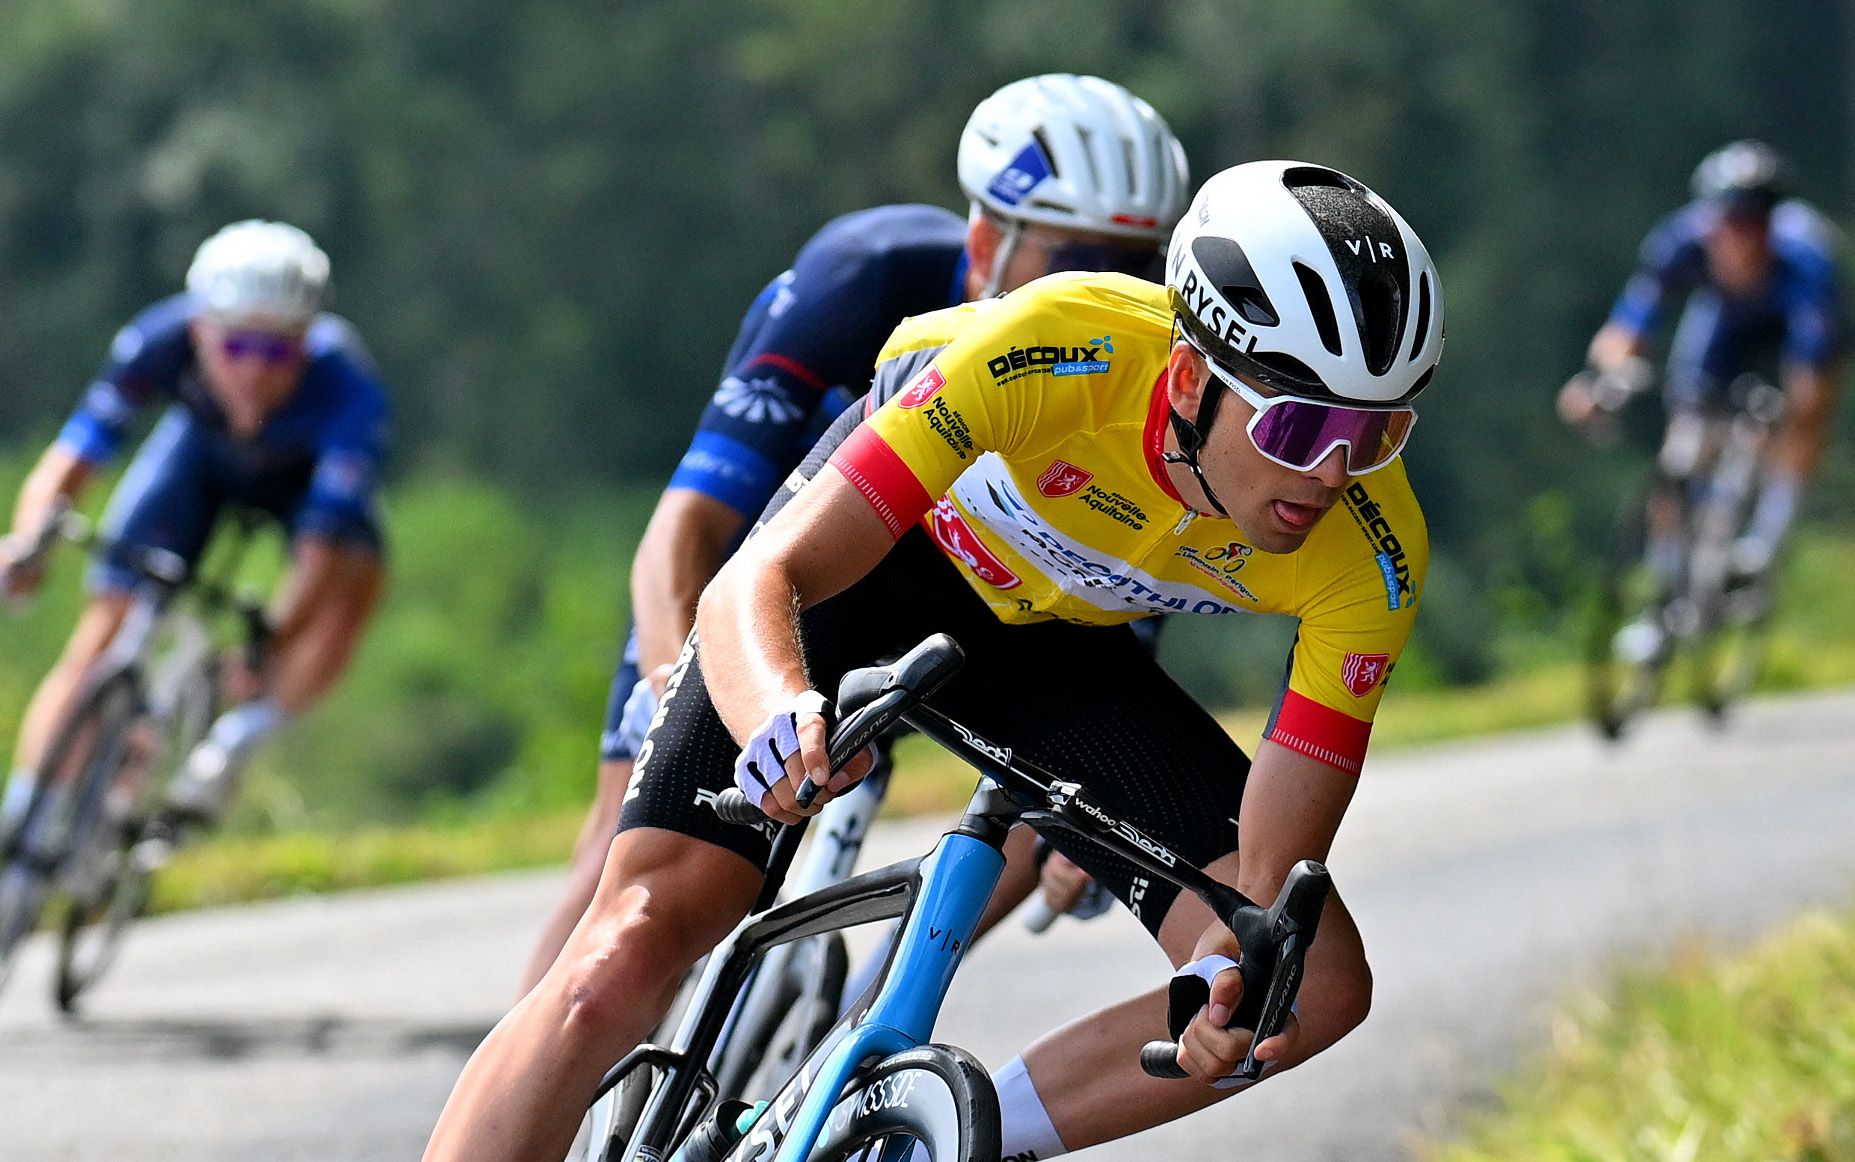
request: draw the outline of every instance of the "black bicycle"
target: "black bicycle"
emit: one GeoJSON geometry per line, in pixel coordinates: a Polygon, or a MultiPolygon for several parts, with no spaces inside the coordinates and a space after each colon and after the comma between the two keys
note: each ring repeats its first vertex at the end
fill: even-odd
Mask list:
{"type": "MultiPolygon", "coordinates": [[[[1059,778],[925,705],[923,700],[960,665],[961,654],[950,638],[937,634],[888,667],[852,671],[840,685],[829,751],[835,769],[899,718],[976,768],[982,777],[962,818],[928,855],[855,876],[809,895],[752,912],[713,953],[675,1036],[668,1045],[641,1044],[608,1072],[596,1101],[631,1079],[648,1078],[643,1110],[627,1134],[594,1143],[590,1156],[603,1160],[701,1162],[783,1156],[829,1162],[863,1158],[902,1162],[919,1144],[931,1159],[996,1162],[1000,1154],[997,1101],[985,1069],[965,1051],[931,1042],[934,1020],[1003,868],[1002,845],[1016,821],[1060,828],[1200,897],[1235,933],[1244,951],[1245,1000],[1232,1023],[1257,1031],[1257,1043],[1282,1030],[1294,1001],[1330,884],[1324,868],[1309,860],[1296,866],[1274,905],[1266,909],[1185,863],[1162,843],[1093,802],[1084,786],[1059,778]],[[904,923],[880,976],[775,1091],[731,1095],[723,1092],[708,1064],[738,994],[770,951],[815,935],[899,917],[904,923]]],[[[787,827],[776,840],[763,902],[770,898],[789,866],[802,827],[787,827]]],[[[1155,1076],[1183,1077],[1174,1043],[1154,1042],[1141,1053],[1141,1066],[1155,1076]]],[[[714,809],[731,823],[760,824],[765,818],[735,791],[718,796],[714,809]]],[[[1255,1079],[1262,1071],[1252,1053],[1237,1075],[1255,1079]]]]}
{"type": "MultiPolygon", "coordinates": [[[[108,648],[82,680],[77,697],[41,759],[35,791],[17,827],[0,842],[0,980],[4,979],[24,938],[37,928],[48,903],[63,901],[55,997],[60,1010],[73,1012],[78,997],[108,970],[128,926],[143,914],[149,901],[150,877],[172,855],[182,824],[162,807],[167,785],[219,713],[221,653],[211,627],[223,617],[235,616],[248,666],[261,669],[269,635],[261,604],[229,587],[258,524],[257,516],[240,512],[230,523],[233,531],[210,576],[192,575],[179,556],[145,546],[125,554],[138,577],[127,615],[108,648]]],[[[81,519],[61,511],[47,525],[28,560],[45,555],[59,538],[92,545],[96,539],[81,519]]]]}
{"type": "Polygon", "coordinates": [[[1784,409],[1783,393],[1760,377],[1747,375],[1730,385],[1731,406],[1705,418],[1692,431],[1699,470],[1675,476],[1659,463],[1647,484],[1622,509],[1589,605],[1585,645],[1589,716],[1607,738],[1619,738],[1632,718],[1661,699],[1678,656],[1691,665],[1693,698],[1716,722],[1755,685],[1764,660],[1774,606],[1774,568],[1746,571],[1735,562],[1733,548],[1746,531],[1758,502],[1764,457],[1784,409]],[[1653,537],[1651,529],[1673,530],[1653,537]]]}

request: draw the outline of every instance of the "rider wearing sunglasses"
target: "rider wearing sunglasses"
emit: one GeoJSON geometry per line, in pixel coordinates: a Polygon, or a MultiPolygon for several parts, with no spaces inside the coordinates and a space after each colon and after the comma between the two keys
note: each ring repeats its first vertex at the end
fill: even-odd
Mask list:
{"type": "Polygon", "coordinates": [[[97,470],[118,452],[137,413],[158,402],[166,410],[126,472],[104,518],[105,547],[89,571],[89,598],[65,652],[34,696],[20,731],[13,774],[0,807],[0,833],[28,801],[39,758],[86,672],[120,626],[138,575],[132,564],[153,547],[195,564],[222,509],[231,504],[268,513],[289,535],[292,571],[272,612],[269,658],[260,673],[238,672],[231,683],[234,705],[220,717],[173,787],[174,809],[186,818],[209,819],[221,810],[246,759],[261,739],[319,698],[342,672],[382,589],[381,532],[374,498],[387,414],[387,400],[370,358],[348,322],[320,312],[329,276],[328,258],[303,231],[289,225],[253,220],[229,225],[201,244],[187,274],[185,291],[146,309],[117,334],[101,373],[22,489],[10,536],[0,541],[0,590],[17,598],[37,590],[43,563],[23,556],[61,504],[74,501],[97,470]]]}
{"type": "MultiPolygon", "coordinates": [[[[545,923],[521,983],[524,991],[544,974],[591,899],[632,773],[633,761],[663,683],[692,626],[697,596],[783,481],[836,417],[866,389],[879,350],[903,318],[1001,294],[1054,271],[1117,271],[1159,281],[1163,246],[1190,193],[1183,150],[1162,117],[1135,93],[1101,77],[1047,73],[1008,83],[977,105],[957,142],[957,177],[970,207],[965,215],[925,204],[887,205],[848,213],[824,225],[749,306],[711,402],[657,507],[630,570],[634,625],[613,681],[602,740],[596,798],[576,850],[567,890],[545,923]]],[[[1009,882],[1027,890],[1019,874],[1029,863],[1020,859],[1009,882]]],[[[1064,875],[1064,860],[1051,860],[1052,881],[1064,875]]],[[[1000,892],[998,909],[1005,910],[1011,891],[1000,892]]]]}
{"type": "MultiPolygon", "coordinates": [[[[1003,296],[905,320],[881,351],[868,406],[842,415],[795,472],[759,527],[701,594],[694,647],[683,652],[646,739],[596,896],[555,964],[477,1049],[452,1095],[427,1153],[427,1161],[559,1158],[602,1071],[653,1028],[686,968],[731,930],[757,895],[769,845],[762,829],[723,824],[704,803],[736,786],[774,820],[797,819],[795,789],[809,773],[838,795],[869,768],[865,758],[830,776],[819,707],[845,670],[939,631],[955,637],[968,661],[931,701],[977,732],[1052,770],[1084,770],[1101,806],[1255,899],[1272,899],[1296,860],[1324,858],[1356,788],[1373,718],[1421,601],[1427,540],[1421,512],[1396,456],[1442,348],[1443,306],[1435,265],[1409,226],[1367,187],[1325,166],[1264,161],[1224,171],[1206,183],[1172,235],[1164,287],[1115,274],[1053,274],[1003,296]],[[1131,624],[1155,614],[1288,614],[1300,622],[1284,689],[1253,760],[1137,643],[1131,624]]],[[[1181,973],[1210,983],[1210,1003],[1168,1031],[1161,994],[1137,996],[1042,1038],[997,1072],[1004,1154],[1043,1159],[1126,1135],[1210,1105],[1241,1088],[1230,1076],[1251,1038],[1224,1025],[1242,997],[1233,939],[1197,902],[1056,832],[1045,836],[1130,909],[1181,973]],[[1182,1040],[1182,1064],[1206,1085],[1155,1081],[1139,1071],[1137,1046],[1167,1031],[1182,1040]]],[[[1297,1021],[1256,1049],[1274,1073],[1330,1046],[1366,1016],[1372,984],[1358,927],[1334,895],[1307,959],[1297,1021]]]]}

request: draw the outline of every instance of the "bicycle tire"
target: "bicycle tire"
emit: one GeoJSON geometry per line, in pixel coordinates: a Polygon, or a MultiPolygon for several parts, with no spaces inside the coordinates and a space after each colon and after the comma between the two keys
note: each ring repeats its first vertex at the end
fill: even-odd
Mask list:
{"type": "Polygon", "coordinates": [[[143,706],[138,680],[130,670],[119,670],[101,679],[85,694],[54,735],[40,763],[41,772],[57,772],[68,765],[77,747],[94,738],[95,742],[70,786],[55,817],[47,810],[49,778],[39,778],[16,837],[8,843],[12,853],[0,875],[0,982],[10,972],[15,955],[27,936],[37,928],[44,908],[72,852],[82,844],[102,813],[104,793],[114,766],[98,758],[110,758],[143,706]]]}
{"type": "Polygon", "coordinates": [[[146,822],[152,815],[152,802],[172,775],[172,770],[205,735],[216,712],[216,677],[210,664],[177,684],[165,716],[165,737],[160,739],[143,782],[141,799],[124,825],[112,835],[95,837],[99,844],[87,857],[98,862],[89,871],[90,882],[71,894],[61,927],[55,998],[62,1012],[74,1013],[77,998],[100,979],[113,962],[129,926],[144,915],[150,897],[153,866],[143,858],[141,844],[150,838],[146,822]]]}
{"type": "MultiPolygon", "coordinates": [[[[1001,1151],[998,1100],[986,1068],[963,1049],[930,1044],[890,1056],[861,1074],[834,1108],[807,1162],[849,1162],[860,1157],[909,1158],[912,1144],[918,1144],[934,1162],[1000,1162],[1001,1151]]],[[[756,1157],[763,1148],[751,1130],[729,1159],[756,1157]]]]}
{"type": "Polygon", "coordinates": [[[1632,718],[1658,701],[1668,657],[1629,658],[1618,651],[1618,637],[1629,625],[1658,621],[1662,598],[1647,568],[1647,508],[1653,487],[1631,502],[1618,517],[1611,543],[1586,609],[1585,662],[1588,717],[1605,737],[1614,741],[1620,737],[1632,718]]]}

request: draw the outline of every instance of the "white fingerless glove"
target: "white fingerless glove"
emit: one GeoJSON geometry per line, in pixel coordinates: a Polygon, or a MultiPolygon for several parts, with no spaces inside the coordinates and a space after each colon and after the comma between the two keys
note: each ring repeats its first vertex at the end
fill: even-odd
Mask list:
{"type": "Polygon", "coordinates": [[[785,760],[800,749],[796,729],[800,715],[816,714],[823,716],[829,704],[824,695],[816,691],[807,690],[795,696],[786,708],[773,713],[759,726],[744,746],[735,764],[735,785],[756,808],[761,808],[766,795],[776,783],[787,778],[785,760]]]}

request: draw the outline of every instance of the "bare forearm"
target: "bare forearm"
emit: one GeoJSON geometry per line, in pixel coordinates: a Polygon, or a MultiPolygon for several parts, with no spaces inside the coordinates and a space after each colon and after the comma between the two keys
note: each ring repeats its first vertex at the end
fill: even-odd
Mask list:
{"type": "Polygon", "coordinates": [[[53,444],[40,458],[22,487],[13,514],[13,532],[23,536],[32,535],[40,529],[55,503],[61,497],[75,499],[91,476],[90,465],[63,444],[53,444]]]}
{"type": "Polygon", "coordinates": [[[758,563],[745,551],[723,567],[701,596],[697,615],[704,674],[712,702],[723,722],[737,740],[745,740],[766,717],[809,686],[798,636],[799,593],[787,574],[774,563],[758,563]]]}
{"type": "Polygon", "coordinates": [[[698,598],[726,557],[727,550],[745,519],[735,510],[707,496],[684,490],[671,490],[661,498],[636,555],[631,572],[633,611],[638,635],[640,672],[647,675],[676,659],[694,623],[698,598]]]}

